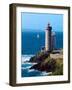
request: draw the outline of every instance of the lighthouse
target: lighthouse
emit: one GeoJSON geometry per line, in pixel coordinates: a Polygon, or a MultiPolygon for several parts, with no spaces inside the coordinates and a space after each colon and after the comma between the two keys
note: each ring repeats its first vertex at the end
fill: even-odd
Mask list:
{"type": "Polygon", "coordinates": [[[56,46],[56,36],[55,32],[52,32],[51,37],[51,50],[55,50],[56,46]]]}
{"type": "Polygon", "coordinates": [[[51,52],[51,45],[52,47],[51,42],[51,34],[52,28],[49,22],[48,25],[45,31],[45,50],[51,52]]]}

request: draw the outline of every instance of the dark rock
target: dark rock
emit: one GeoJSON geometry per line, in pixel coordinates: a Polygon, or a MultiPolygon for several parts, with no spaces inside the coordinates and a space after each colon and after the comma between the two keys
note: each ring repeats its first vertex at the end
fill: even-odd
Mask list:
{"type": "Polygon", "coordinates": [[[40,54],[33,57],[32,56],[29,62],[34,62],[39,63],[44,61],[50,54],[47,52],[43,52],[45,53],[40,53],[40,54]]]}
{"type": "Polygon", "coordinates": [[[49,60],[47,63],[43,64],[42,65],[43,61],[42,63],[38,63],[38,64],[32,66],[30,69],[35,69],[41,71],[51,72],[55,70],[56,66],[56,61],[53,59],[49,60]]]}

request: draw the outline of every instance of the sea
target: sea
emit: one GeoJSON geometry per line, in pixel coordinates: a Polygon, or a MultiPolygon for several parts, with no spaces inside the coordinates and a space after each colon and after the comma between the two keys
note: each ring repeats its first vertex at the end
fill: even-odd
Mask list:
{"type": "MultiPolygon", "coordinates": [[[[21,51],[22,57],[21,72],[21,77],[27,77],[42,76],[46,76],[50,73],[45,72],[37,71],[39,70],[30,69],[30,67],[31,67],[35,64],[37,63],[30,63],[28,62],[32,56],[33,56],[40,51],[41,51],[42,47],[46,46],[45,45],[45,32],[43,31],[44,32],[38,31],[40,32],[36,31],[38,32],[34,31],[36,32],[32,31],[24,31],[20,34],[22,34],[21,37],[22,35],[21,40],[21,51]]],[[[55,49],[58,49],[63,48],[63,32],[55,32],[55,49]]]]}

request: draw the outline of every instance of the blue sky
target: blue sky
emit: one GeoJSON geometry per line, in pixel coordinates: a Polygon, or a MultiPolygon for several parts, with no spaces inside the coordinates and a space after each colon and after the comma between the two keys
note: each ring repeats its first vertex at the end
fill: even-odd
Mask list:
{"type": "Polygon", "coordinates": [[[38,30],[43,31],[46,29],[48,22],[51,24],[53,32],[54,31],[62,32],[63,30],[63,15],[61,14],[50,14],[46,13],[48,14],[44,13],[46,14],[42,13],[28,13],[22,12],[21,15],[21,25],[22,31],[30,31],[28,30],[33,31],[33,30],[36,31],[40,31],[38,30]]]}

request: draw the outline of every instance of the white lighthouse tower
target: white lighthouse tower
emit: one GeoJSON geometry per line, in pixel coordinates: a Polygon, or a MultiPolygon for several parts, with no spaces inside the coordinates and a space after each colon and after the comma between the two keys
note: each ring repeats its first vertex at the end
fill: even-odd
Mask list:
{"type": "Polygon", "coordinates": [[[51,28],[50,23],[48,23],[47,29],[45,31],[45,50],[47,51],[51,51],[51,34],[52,26],[51,28]]]}

